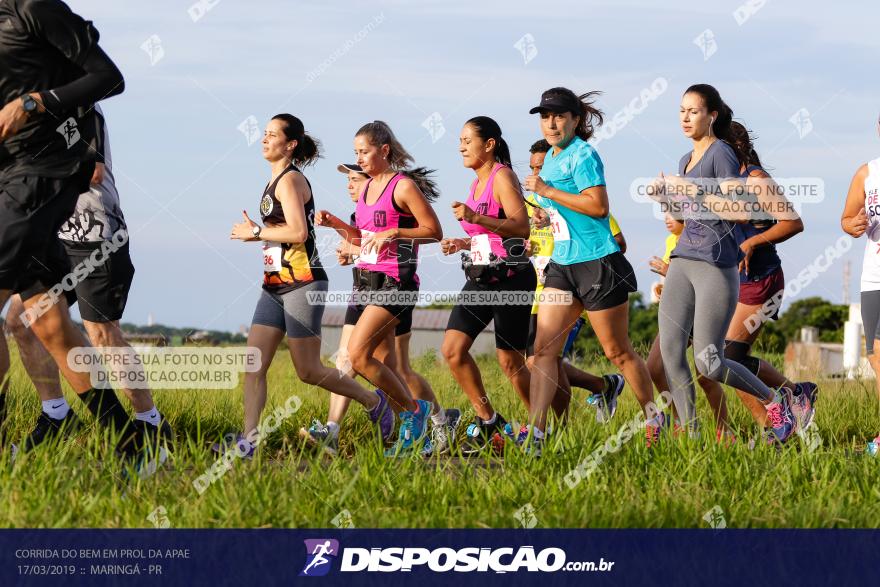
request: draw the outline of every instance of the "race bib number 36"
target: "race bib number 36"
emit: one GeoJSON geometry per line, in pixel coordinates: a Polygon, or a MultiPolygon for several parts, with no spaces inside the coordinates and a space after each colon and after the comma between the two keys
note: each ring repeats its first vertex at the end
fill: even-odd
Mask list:
{"type": "Polygon", "coordinates": [[[556,242],[566,241],[570,240],[570,235],[567,223],[557,209],[549,209],[547,210],[550,220],[550,226],[552,230],[555,243],[556,242]]]}
{"type": "Polygon", "coordinates": [[[481,234],[471,238],[470,258],[474,265],[487,265],[490,261],[491,246],[488,234],[481,234]]]}
{"type": "Polygon", "coordinates": [[[282,267],[281,258],[282,260],[282,247],[280,243],[268,241],[264,243],[262,251],[263,255],[263,260],[264,272],[280,272],[282,267]]]}

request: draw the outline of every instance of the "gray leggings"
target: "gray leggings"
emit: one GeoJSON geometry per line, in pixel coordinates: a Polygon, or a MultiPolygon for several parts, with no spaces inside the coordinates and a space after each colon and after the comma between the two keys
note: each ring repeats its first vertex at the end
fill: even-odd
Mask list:
{"type": "Polygon", "coordinates": [[[694,385],[687,359],[688,336],[692,331],[695,365],[699,373],[715,381],[743,390],[762,400],[772,400],[775,394],[744,366],[724,357],[725,336],[738,302],[739,280],[737,267],[720,268],[706,262],[674,257],[668,269],[659,307],[659,330],[662,359],[678,415],[684,425],[695,420],[694,385]]]}
{"type": "Polygon", "coordinates": [[[861,312],[866,345],[867,354],[872,355],[874,351],[874,341],[880,338],[880,290],[874,290],[861,292],[861,312]]]}

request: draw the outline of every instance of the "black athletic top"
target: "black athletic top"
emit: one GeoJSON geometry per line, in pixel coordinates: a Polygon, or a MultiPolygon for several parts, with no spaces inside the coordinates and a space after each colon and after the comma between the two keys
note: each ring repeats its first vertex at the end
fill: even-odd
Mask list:
{"type": "Polygon", "coordinates": [[[48,177],[66,177],[75,172],[82,160],[92,157],[87,144],[94,126],[91,106],[97,101],[122,92],[124,87],[123,75],[98,45],[99,34],[92,24],[72,12],[67,5],[58,0],[0,0],[0,107],[28,93],[39,91],[47,112],[33,115],[18,133],[0,144],[0,177],[21,174],[35,174],[48,177]]]}
{"type": "MultiPolygon", "coordinates": [[[[327,281],[328,277],[322,266],[315,244],[314,218],[315,214],[314,195],[312,194],[308,201],[304,203],[304,213],[307,225],[307,236],[304,243],[280,243],[268,241],[264,242],[264,274],[263,289],[274,293],[283,294],[314,281],[327,281]]],[[[275,194],[276,186],[282,177],[292,171],[301,172],[296,166],[290,165],[283,171],[265,188],[260,204],[261,218],[266,226],[286,224],[282,206],[275,194]]],[[[306,177],[307,184],[312,192],[310,184],[306,177]]]]}

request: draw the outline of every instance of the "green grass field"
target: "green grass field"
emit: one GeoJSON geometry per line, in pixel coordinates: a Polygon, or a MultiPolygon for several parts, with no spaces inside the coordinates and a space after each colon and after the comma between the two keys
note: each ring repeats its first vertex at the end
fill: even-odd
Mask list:
{"type": "MultiPolygon", "coordinates": [[[[536,527],[708,527],[702,516],[718,505],[728,527],[880,527],[880,461],[863,454],[864,441],[877,433],[878,409],[872,382],[823,382],[816,422],[822,443],[812,451],[797,437],[780,452],[760,444],[750,452],[747,440],[757,433],[737,399],[727,396],[739,440],[732,448],[717,447],[710,432],[701,440],[670,439],[649,452],[640,434],[607,457],[590,477],[572,489],[563,481],[568,472],[636,415],[636,401],[627,389],[616,417],[607,427],[597,424],[581,390],[576,392],[570,424],[548,442],[542,459],[533,460],[511,449],[504,458],[384,459],[362,408],[353,405],[341,432],[341,457],[332,460],[302,447],[297,429],[326,414],[327,392],[301,384],[296,378],[287,354],[279,352],[271,369],[268,411],[296,393],[303,401],[301,409],[272,435],[253,462],[236,461],[234,468],[200,495],[192,482],[213,464],[208,444],[242,425],[241,391],[156,391],[157,404],[175,427],[179,445],[167,468],[147,480],[121,483],[118,464],[93,427],[71,440],[0,464],[0,526],[9,527],[153,527],[148,515],[162,506],[172,527],[330,527],[341,512],[348,511],[354,527],[518,527],[516,512],[531,503],[536,527]]],[[[16,440],[29,430],[40,406],[15,356],[7,433],[16,440]]],[[[486,357],[480,362],[491,399],[508,419],[522,420],[525,414],[495,362],[486,357]]],[[[446,367],[428,355],[413,365],[430,380],[445,406],[467,406],[446,367]]],[[[704,398],[698,398],[703,429],[711,431],[710,414],[704,398]]],[[[610,372],[608,363],[597,363],[595,372],[610,372]]],[[[77,401],[73,408],[85,418],[85,408],[77,401]]]]}

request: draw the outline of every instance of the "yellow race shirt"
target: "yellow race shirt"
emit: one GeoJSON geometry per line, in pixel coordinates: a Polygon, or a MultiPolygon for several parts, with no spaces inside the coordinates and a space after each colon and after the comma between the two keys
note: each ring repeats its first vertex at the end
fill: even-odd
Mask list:
{"type": "Polygon", "coordinates": [[[677,235],[670,233],[667,237],[665,241],[665,251],[662,259],[666,264],[670,263],[671,255],[678,242],[680,235],[677,235]]]}

